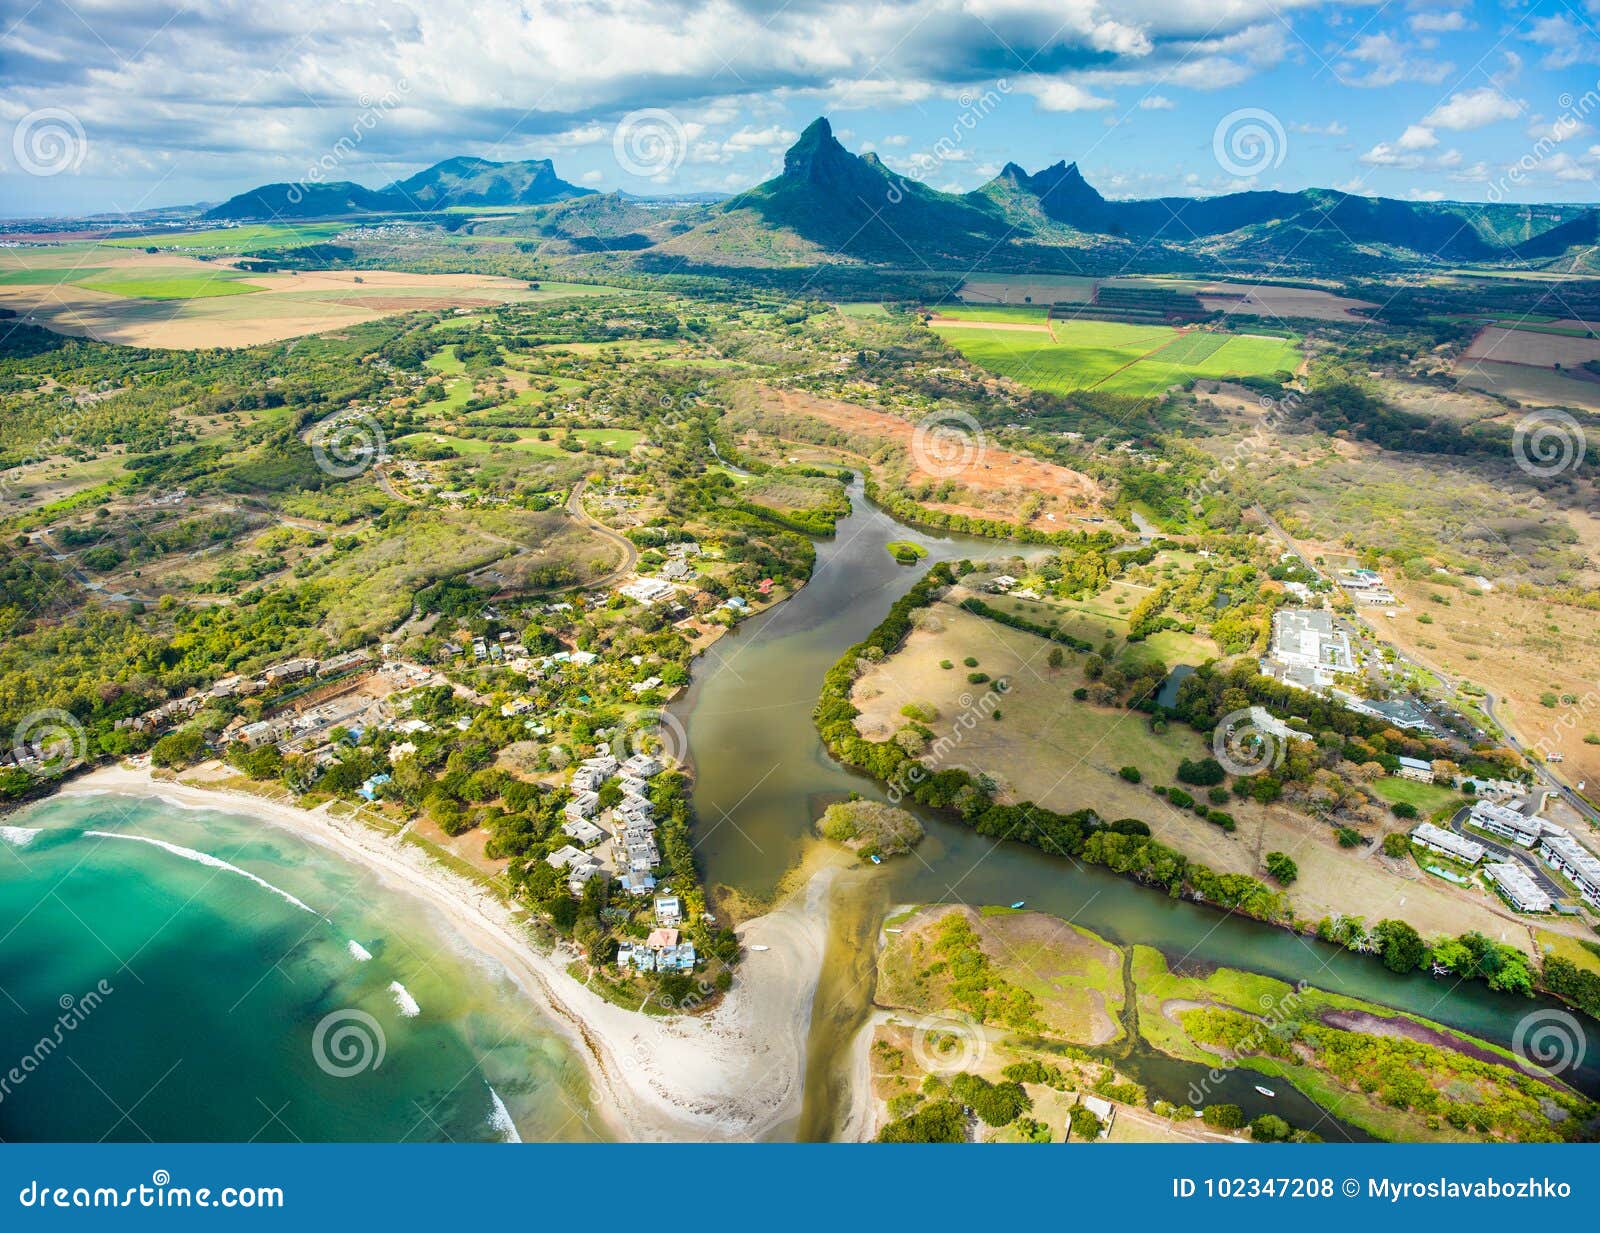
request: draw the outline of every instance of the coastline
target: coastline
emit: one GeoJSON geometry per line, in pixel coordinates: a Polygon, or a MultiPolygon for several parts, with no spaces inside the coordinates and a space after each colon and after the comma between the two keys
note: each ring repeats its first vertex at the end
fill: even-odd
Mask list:
{"type": "Polygon", "coordinates": [[[570,1042],[589,1070],[596,1114],[619,1140],[749,1141],[772,1137],[800,1114],[811,1012],[826,940],[828,890],[836,871],[824,868],[770,912],[740,926],[741,942],[770,948],[748,956],[728,994],[704,1016],[657,1017],[625,1010],[594,994],[565,970],[574,953],[563,943],[546,953],[529,938],[512,909],[476,885],[429,860],[421,851],[329,815],[325,808],[306,810],[244,792],[157,779],[148,771],[112,765],[82,776],[63,788],[62,795],[116,794],[166,798],[178,803],[253,817],[295,833],[374,873],[385,883],[434,909],[469,947],[492,959],[570,1042]]]}

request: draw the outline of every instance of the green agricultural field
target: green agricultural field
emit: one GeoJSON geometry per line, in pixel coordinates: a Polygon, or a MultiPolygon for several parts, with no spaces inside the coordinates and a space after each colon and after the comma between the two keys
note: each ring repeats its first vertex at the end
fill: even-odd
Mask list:
{"type": "Polygon", "coordinates": [[[975,364],[1034,388],[1058,394],[1092,389],[1144,398],[1158,397],[1167,387],[1198,378],[1218,379],[1296,370],[1302,361],[1297,340],[1202,331],[1180,332],[1173,327],[1083,320],[1052,322],[1050,337],[1035,332],[975,329],[958,326],[935,326],[941,336],[975,364]]]}
{"type": "Polygon", "coordinates": [[[161,277],[110,277],[75,280],[74,285],[112,295],[140,299],[175,301],[250,294],[264,289],[233,276],[209,272],[204,274],[161,277]]]}
{"type": "Polygon", "coordinates": [[[212,229],[196,232],[121,238],[104,241],[108,246],[140,249],[152,247],[182,251],[197,251],[244,254],[265,249],[280,249],[310,246],[330,240],[347,228],[343,223],[264,224],[212,229]]]}
{"type": "Polygon", "coordinates": [[[840,303],[836,305],[837,310],[844,316],[853,318],[884,317],[888,315],[887,310],[882,303],[874,301],[840,303]]]}
{"type": "Polygon", "coordinates": [[[83,282],[106,273],[109,267],[89,267],[53,266],[48,267],[8,269],[0,273],[0,286],[44,286],[83,282]]]}

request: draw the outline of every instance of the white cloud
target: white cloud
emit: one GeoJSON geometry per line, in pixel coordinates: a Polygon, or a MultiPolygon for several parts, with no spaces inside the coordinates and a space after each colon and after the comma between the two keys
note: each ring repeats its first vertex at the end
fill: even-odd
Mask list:
{"type": "Polygon", "coordinates": [[[1540,61],[1541,67],[1552,70],[1560,70],[1582,63],[1600,62],[1600,42],[1590,28],[1581,27],[1564,13],[1535,19],[1519,37],[1546,50],[1540,61]]]}
{"type": "Polygon", "coordinates": [[[1360,156],[1360,162],[1370,165],[1413,169],[1421,166],[1423,161],[1422,156],[1412,153],[1405,153],[1387,143],[1379,143],[1360,156]]]}
{"type": "Polygon", "coordinates": [[[1458,92],[1428,113],[1421,123],[1431,128],[1443,128],[1458,131],[1474,130],[1499,121],[1517,118],[1523,111],[1523,105],[1493,87],[1480,88],[1458,92]]]}
{"type": "Polygon", "coordinates": [[[1442,11],[1424,10],[1412,14],[1407,20],[1407,24],[1415,32],[1441,33],[1462,31],[1468,28],[1469,24],[1464,14],[1458,10],[1448,10],[1442,11]]]}
{"type": "Polygon", "coordinates": [[[1140,99],[1138,107],[1143,110],[1172,110],[1175,105],[1170,99],[1158,94],[1151,94],[1140,99]]]}
{"type": "Polygon", "coordinates": [[[1291,125],[1293,131],[1307,135],[1342,136],[1348,133],[1348,127],[1334,119],[1322,124],[1304,122],[1291,125]]]}
{"type": "Polygon", "coordinates": [[[755,150],[782,150],[793,144],[798,136],[798,132],[773,125],[762,129],[742,128],[729,136],[723,144],[727,151],[740,152],[755,150]]]}
{"type": "Polygon", "coordinates": [[[1409,125],[1395,144],[1402,150],[1419,150],[1433,147],[1438,144],[1438,138],[1431,129],[1420,125],[1409,125]]]}
{"type": "Polygon", "coordinates": [[[1343,84],[1373,88],[1386,87],[1409,81],[1436,84],[1443,82],[1454,69],[1451,63],[1414,55],[1412,49],[1386,32],[1363,36],[1355,41],[1354,45],[1340,50],[1340,59],[1336,69],[1343,84]]]}
{"type": "Polygon", "coordinates": [[[1414,201],[1427,202],[1441,201],[1445,199],[1445,194],[1437,190],[1426,190],[1418,188],[1410,188],[1406,194],[1407,198],[1414,201]]]}
{"type": "Polygon", "coordinates": [[[600,184],[603,178],[600,172],[596,170],[591,170],[582,173],[578,178],[579,182],[582,184],[591,186],[600,184]]]}
{"type": "Polygon", "coordinates": [[[1035,96],[1039,110],[1050,112],[1069,112],[1106,109],[1114,105],[1113,100],[1107,97],[1097,95],[1071,81],[1033,78],[1022,83],[1020,89],[1035,96]]]}

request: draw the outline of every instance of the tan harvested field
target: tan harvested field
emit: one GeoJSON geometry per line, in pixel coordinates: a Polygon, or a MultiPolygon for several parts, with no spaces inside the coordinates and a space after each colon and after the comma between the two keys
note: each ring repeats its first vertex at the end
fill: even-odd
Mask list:
{"type": "Polygon", "coordinates": [[[1366,311],[1378,306],[1369,302],[1338,296],[1329,292],[1303,288],[1235,283],[1208,283],[1197,286],[1196,291],[1206,309],[1234,315],[1247,315],[1274,318],[1302,318],[1341,321],[1366,319],[1366,311]]]}
{"type": "Polygon", "coordinates": [[[1045,501],[1032,525],[1041,527],[1062,526],[1057,519],[1100,508],[1105,495],[1096,481],[1083,473],[980,442],[950,461],[956,473],[938,470],[915,449],[916,426],[908,420],[886,412],[795,391],[762,388],[763,406],[783,415],[809,417],[851,434],[859,442],[853,448],[863,454],[871,451],[873,439],[897,446],[912,478],[937,482],[949,479],[985,499],[989,508],[943,506],[991,518],[1015,518],[1016,503],[1034,493],[1045,501]]]}
{"type": "Polygon", "coordinates": [[[522,280],[474,274],[415,274],[383,270],[281,272],[243,275],[227,261],[206,261],[172,252],[147,253],[134,249],[78,245],[68,247],[0,251],[0,306],[56,332],[129,345],[180,349],[215,346],[247,346],[362,323],[399,312],[480,307],[591,292],[599,289],[548,287],[532,292],[522,280]],[[135,288],[157,282],[171,285],[181,298],[154,298],[99,289],[123,284],[135,288]],[[78,285],[72,278],[93,280],[97,287],[78,285]],[[240,293],[211,294],[224,287],[240,293]]]}
{"type": "MultiPolygon", "coordinates": [[[[1475,929],[1528,950],[1532,944],[1528,926],[1500,906],[1487,890],[1462,890],[1421,872],[1412,864],[1339,848],[1330,825],[1283,805],[1232,802],[1225,806],[1239,826],[1232,835],[1152,794],[1151,785],[1174,785],[1177,762],[1210,752],[1202,736],[1180,723],[1157,735],[1139,712],[1073,700],[1071,691],[1086,682],[1074,663],[1053,671],[1045,663],[1052,643],[939,602],[899,650],[856,682],[857,730],[870,739],[884,740],[906,723],[899,710],[905,703],[932,703],[939,717],[927,726],[949,740],[937,763],[989,774],[998,782],[1002,801],[1031,800],[1063,813],[1089,807],[1108,820],[1134,816],[1148,823],[1157,839],[1218,870],[1265,876],[1262,861],[1269,850],[1287,852],[1301,871],[1289,894],[1297,915],[1310,921],[1335,912],[1371,919],[1402,915],[1426,935],[1475,929]],[[971,655],[991,678],[1007,678],[1010,688],[998,698],[983,699],[993,685],[968,685],[963,659],[971,655]],[[1117,772],[1125,764],[1141,768],[1143,784],[1128,784],[1117,772]],[[988,717],[997,705],[1002,719],[988,717]]],[[[1569,928],[1540,918],[1545,928],[1569,928]]]]}
{"type": "Polygon", "coordinates": [[[952,318],[943,316],[935,316],[929,319],[928,324],[933,327],[948,326],[966,329],[987,329],[1016,331],[1051,334],[1050,327],[1042,320],[1036,323],[1024,321],[982,321],[952,318]]]}
{"type": "Polygon", "coordinates": [[[1560,366],[1565,369],[1579,368],[1586,362],[1600,359],[1600,339],[1491,326],[1486,326],[1476,336],[1463,354],[1465,359],[1546,367],[1560,366]]]}
{"type": "Polygon", "coordinates": [[[1449,607],[1428,600],[1437,588],[1397,579],[1396,593],[1407,605],[1394,618],[1372,618],[1380,632],[1427,665],[1490,690],[1496,700],[1496,713],[1531,751],[1543,747],[1564,756],[1563,775],[1573,782],[1600,783],[1600,745],[1585,744],[1585,735],[1600,735],[1600,612],[1570,607],[1556,607],[1501,591],[1487,594],[1467,588],[1445,590],[1449,607]],[[1540,704],[1542,695],[1555,694],[1555,708],[1540,704]],[[1423,613],[1431,617],[1432,624],[1419,623],[1423,613]]]}
{"type": "Polygon", "coordinates": [[[1092,300],[1096,280],[1085,276],[1067,275],[996,275],[979,274],[969,277],[963,284],[958,295],[968,303],[1015,304],[1033,303],[1046,304],[1057,302],[1086,303],[1092,300]]]}
{"type": "Polygon", "coordinates": [[[1563,371],[1523,364],[1482,359],[1472,360],[1463,359],[1456,364],[1456,376],[1463,385],[1512,399],[1526,407],[1566,407],[1600,413],[1600,381],[1591,380],[1563,371]]]}

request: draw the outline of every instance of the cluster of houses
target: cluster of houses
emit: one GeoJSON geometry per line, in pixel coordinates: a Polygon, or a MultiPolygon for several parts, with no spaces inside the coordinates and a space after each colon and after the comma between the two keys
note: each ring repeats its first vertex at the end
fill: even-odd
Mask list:
{"type": "Polygon", "coordinates": [[[697,961],[693,944],[681,940],[680,930],[675,927],[658,926],[650,932],[645,942],[619,946],[617,961],[619,967],[639,972],[692,971],[697,961]]]}
{"type": "MultiPolygon", "coordinates": [[[[367,666],[371,660],[370,653],[358,649],[323,660],[312,658],[295,658],[270,666],[254,677],[231,675],[217,680],[211,687],[165,703],[139,715],[118,721],[116,726],[141,731],[158,731],[192,717],[214,700],[252,696],[279,686],[310,678],[334,679],[367,666]]],[[[259,729],[259,739],[265,739],[270,725],[252,725],[259,729]]]]}
{"type": "Polygon", "coordinates": [[[1337,583],[1357,602],[1373,605],[1393,606],[1398,601],[1382,576],[1375,571],[1363,568],[1340,570],[1337,583]]]}
{"type": "MultiPolygon", "coordinates": [[[[1466,820],[1476,829],[1537,853],[1546,865],[1564,876],[1592,908],[1600,909],[1600,860],[1560,825],[1503,804],[1482,800],[1475,802],[1466,820]]],[[[1555,907],[1555,900],[1522,862],[1516,860],[1498,860],[1484,866],[1484,875],[1518,912],[1549,912],[1555,907]]],[[[1424,821],[1410,833],[1414,843],[1472,867],[1479,864],[1488,853],[1485,844],[1424,821]]]]}
{"type": "Polygon", "coordinates": [[[571,783],[572,797],[564,807],[563,832],[574,841],[546,858],[553,867],[567,871],[569,888],[576,895],[590,879],[614,873],[623,888],[633,895],[643,895],[655,889],[654,871],[661,864],[653,805],[646,794],[649,781],[663,770],[660,760],[640,752],[621,762],[609,753],[585,759],[575,767],[571,783]],[[600,810],[600,788],[615,776],[621,787],[621,801],[597,821],[600,810]],[[610,865],[593,851],[610,836],[610,865]]]}

